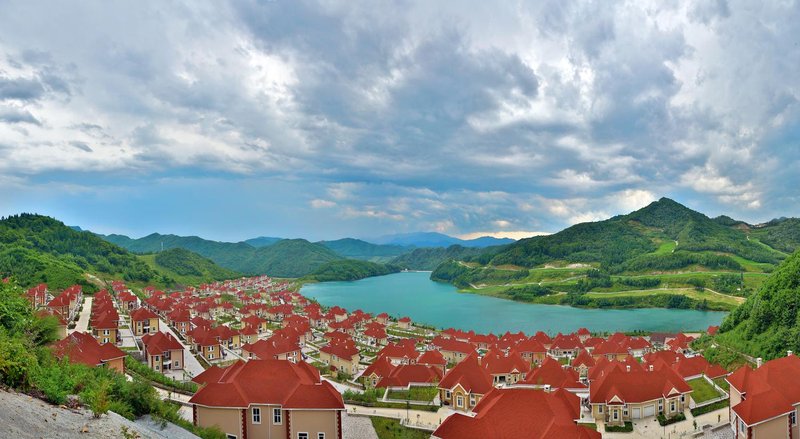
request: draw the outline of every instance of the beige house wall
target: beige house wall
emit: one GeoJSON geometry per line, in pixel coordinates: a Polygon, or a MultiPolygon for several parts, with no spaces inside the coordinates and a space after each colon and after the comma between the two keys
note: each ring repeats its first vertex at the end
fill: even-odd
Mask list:
{"type": "MultiPolygon", "coordinates": [[[[756,425],[752,427],[753,438],[768,438],[773,439],[788,438],[789,436],[788,415],[787,415],[756,425]]],[[[746,437],[746,432],[744,436],[746,437]]]]}
{"type": "Polygon", "coordinates": [[[226,434],[231,434],[240,439],[242,438],[240,409],[232,409],[212,408],[200,406],[196,406],[197,410],[197,425],[203,427],[209,427],[216,426],[226,434]]]}
{"type": "Polygon", "coordinates": [[[318,438],[318,433],[324,433],[326,439],[334,439],[338,437],[338,428],[336,410],[289,410],[290,414],[291,424],[290,438],[296,438],[298,432],[305,432],[309,433],[309,438],[314,439],[318,438]]]}
{"type": "Polygon", "coordinates": [[[286,411],[282,412],[280,425],[273,423],[273,409],[280,407],[276,405],[252,405],[246,412],[246,423],[248,431],[248,438],[286,438],[286,411]],[[253,424],[252,411],[253,406],[261,409],[261,424],[253,424]]]}

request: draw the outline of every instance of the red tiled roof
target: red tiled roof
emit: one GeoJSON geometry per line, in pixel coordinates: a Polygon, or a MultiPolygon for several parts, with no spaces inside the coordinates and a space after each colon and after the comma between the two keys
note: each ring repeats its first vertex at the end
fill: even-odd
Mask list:
{"type": "Polygon", "coordinates": [[[147,334],[142,337],[142,341],[148,354],[153,355],[159,355],[165,352],[175,350],[183,350],[184,348],[182,344],[174,337],[171,334],[160,332],[152,334],[147,334]]]}
{"type": "Polygon", "coordinates": [[[481,364],[487,371],[491,375],[515,373],[522,373],[527,374],[530,370],[530,363],[522,359],[522,357],[517,353],[512,352],[505,356],[502,352],[490,351],[481,360],[481,364]]]}
{"type": "Polygon", "coordinates": [[[459,341],[455,339],[449,339],[438,336],[432,340],[431,344],[438,347],[440,351],[461,352],[459,353],[469,354],[475,351],[475,347],[471,344],[467,342],[459,341]]]}
{"type": "Polygon", "coordinates": [[[447,362],[443,356],[440,351],[434,350],[426,350],[417,358],[416,362],[419,364],[434,365],[443,366],[447,364],[447,362]]]}
{"type": "Polygon", "coordinates": [[[389,375],[394,368],[390,361],[385,357],[378,357],[375,361],[367,367],[365,371],[360,375],[363,377],[367,377],[374,373],[377,377],[384,377],[389,375]]]}
{"type": "Polygon", "coordinates": [[[472,354],[459,363],[444,375],[438,387],[446,389],[452,389],[459,385],[464,388],[467,392],[478,394],[486,394],[492,387],[492,379],[488,372],[479,365],[477,354],[472,354]]]}
{"type": "Polygon", "coordinates": [[[317,370],[303,361],[297,364],[282,360],[251,360],[246,362],[238,361],[229,367],[206,371],[194,380],[207,383],[190,399],[190,403],[213,407],[232,407],[245,408],[252,404],[266,404],[279,405],[287,409],[331,409],[344,410],[344,404],[341,396],[330,383],[321,380],[317,370]]]}
{"type": "Polygon", "coordinates": [[[800,376],[800,359],[795,355],[790,355],[766,362],[756,370],[752,369],[748,366],[743,366],[726,378],[730,385],[740,393],[746,393],[745,401],[731,408],[750,426],[769,419],[782,413],[787,404],[791,406],[800,403],[800,380],[796,377],[800,376]],[[777,398],[778,394],[783,398],[777,398]]]}
{"type": "Polygon", "coordinates": [[[376,357],[386,357],[392,359],[394,358],[399,359],[405,358],[412,359],[416,359],[419,355],[416,349],[415,342],[409,339],[405,339],[396,343],[389,343],[385,346],[377,353],[376,357]]]}
{"type": "Polygon", "coordinates": [[[390,372],[388,376],[384,376],[376,387],[406,387],[411,383],[438,383],[442,377],[442,373],[441,368],[417,364],[403,364],[396,367],[390,372]]]}
{"type": "Polygon", "coordinates": [[[580,382],[579,374],[574,369],[565,369],[557,360],[548,357],[541,366],[532,370],[526,377],[523,383],[534,385],[548,385],[553,388],[560,389],[583,389],[587,386],[580,382]]]}
{"type": "Polygon", "coordinates": [[[158,319],[158,316],[152,311],[146,308],[138,308],[131,312],[130,315],[132,321],[142,321],[150,319],[158,319]]]}
{"type": "Polygon", "coordinates": [[[517,438],[538,439],[600,439],[600,432],[576,425],[575,419],[579,418],[580,398],[565,391],[558,391],[551,393],[529,388],[492,389],[484,396],[474,409],[475,417],[459,414],[455,414],[447,418],[433,433],[433,437],[444,439],[483,438],[517,438]]]}
{"type": "Polygon", "coordinates": [[[297,343],[285,338],[277,336],[273,336],[265,340],[259,340],[252,344],[245,344],[242,346],[242,350],[253,354],[260,359],[273,359],[282,354],[286,354],[300,351],[300,347],[297,343]]]}
{"type": "Polygon", "coordinates": [[[669,368],[664,368],[653,371],[635,371],[627,372],[621,369],[617,368],[593,382],[590,388],[590,402],[595,403],[606,403],[616,396],[625,403],[640,403],[676,394],[689,393],[693,390],[679,375],[669,368]]]}
{"type": "Polygon", "coordinates": [[[53,352],[56,357],[61,358],[65,356],[69,357],[70,362],[85,364],[91,366],[96,366],[114,359],[123,358],[127,355],[126,353],[110,343],[100,345],[93,336],[87,333],[79,332],[74,332],[63,339],[53,344],[53,352]]]}
{"type": "Polygon", "coordinates": [[[330,343],[327,345],[320,348],[320,352],[324,352],[329,354],[334,355],[340,358],[350,360],[355,356],[359,354],[359,350],[356,348],[354,343],[351,340],[350,342],[338,343],[330,343]]]}

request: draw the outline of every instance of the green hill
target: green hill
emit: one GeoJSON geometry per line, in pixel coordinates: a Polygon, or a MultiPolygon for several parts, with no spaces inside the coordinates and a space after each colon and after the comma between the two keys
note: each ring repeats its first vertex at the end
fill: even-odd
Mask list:
{"type": "Polygon", "coordinates": [[[338,260],[329,262],[323,265],[310,274],[304,279],[322,282],[329,281],[352,281],[374,276],[380,276],[398,272],[402,269],[394,265],[381,264],[368,261],[356,260],[338,260]]]}
{"type": "Polygon", "coordinates": [[[390,263],[410,270],[419,270],[428,271],[433,270],[442,263],[449,260],[477,259],[483,257],[488,261],[493,255],[496,252],[505,247],[502,246],[481,248],[473,247],[463,247],[459,245],[453,245],[446,248],[439,247],[427,248],[419,248],[405,254],[399,256],[391,260],[390,263]]]}
{"type": "Polygon", "coordinates": [[[100,236],[135,253],[157,253],[162,249],[182,248],[198,254],[227,269],[246,274],[266,274],[279,277],[299,277],[310,273],[320,266],[327,262],[343,258],[323,245],[302,239],[282,239],[270,245],[256,248],[244,242],[232,243],[209,240],[194,236],[185,237],[174,235],[152,234],[135,240],[121,235],[100,236]]]}
{"type": "Polygon", "coordinates": [[[764,283],[757,293],[753,294],[724,320],[716,339],[722,345],[753,356],[769,359],[785,355],[787,350],[800,351],[800,289],[800,250],[786,259],[764,283]]]}
{"type": "Polygon", "coordinates": [[[23,214],[0,219],[0,277],[14,276],[23,287],[46,281],[51,288],[60,289],[73,284],[81,284],[91,290],[96,287],[87,274],[91,274],[103,280],[120,279],[131,281],[149,282],[157,279],[157,273],[145,263],[124,249],[101,239],[89,232],[77,231],[50,217],[32,214],[23,214]]]}
{"type": "Polygon", "coordinates": [[[170,279],[172,283],[178,283],[182,285],[192,285],[241,277],[240,273],[221,267],[209,259],[188,250],[179,248],[175,248],[154,254],[139,256],[164,278],[170,279]]]}
{"type": "Polygon", "coordinates": [[[411,248],[397,245],[385,245],[373,244],[362,240],[351,238],[345,238],[332,241],[320,241],[319,244],[323,245],[343,257],[376,262],[387,262],[393,258],[411,251],[411,248]]]}
{"type": "Polygon", "coordinates": [[[263,247],[271,245],[283,239],[284,238],[270,237],[265,237],[261,236],[263,237],[254,238],[243,241],[251,246],[256,248],[263,247]]]}
{"type": "Polygon", "coordinates": [[[783,218],[770,221],[762,226],[752,228],[750,232],[750,236],[771,247],[790,254],[800,248],[800,219],[796,218],[783,218]]]}

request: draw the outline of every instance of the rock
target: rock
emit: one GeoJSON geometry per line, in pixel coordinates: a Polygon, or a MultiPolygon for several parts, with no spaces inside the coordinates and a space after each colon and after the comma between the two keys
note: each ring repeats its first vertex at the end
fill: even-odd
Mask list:
{"type": "Polygon", "coordinates": [[[88,424],[84,424],[82,428],[80,430],[81,433],[88,433],[89,431],[88,424]]]}

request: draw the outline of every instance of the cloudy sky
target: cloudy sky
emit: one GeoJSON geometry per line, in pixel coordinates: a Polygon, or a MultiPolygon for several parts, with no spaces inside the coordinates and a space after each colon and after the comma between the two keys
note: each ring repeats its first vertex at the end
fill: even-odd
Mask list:
{"type": "Polygon", "coordinates": [[[723,213],[752,222],[800,214],[800,3],[793,1],[681,0],[564,2],[408,1],[239,1],[49,2],[0,0],[0,215],[35,211],[99,232],[141,236],[156,231],[237,240],[262,235],[321,239],[415,231],[439,231],[453,235],[552,232],[572,224],[628,212],[666,195],[712,216],[723,213]]]}

